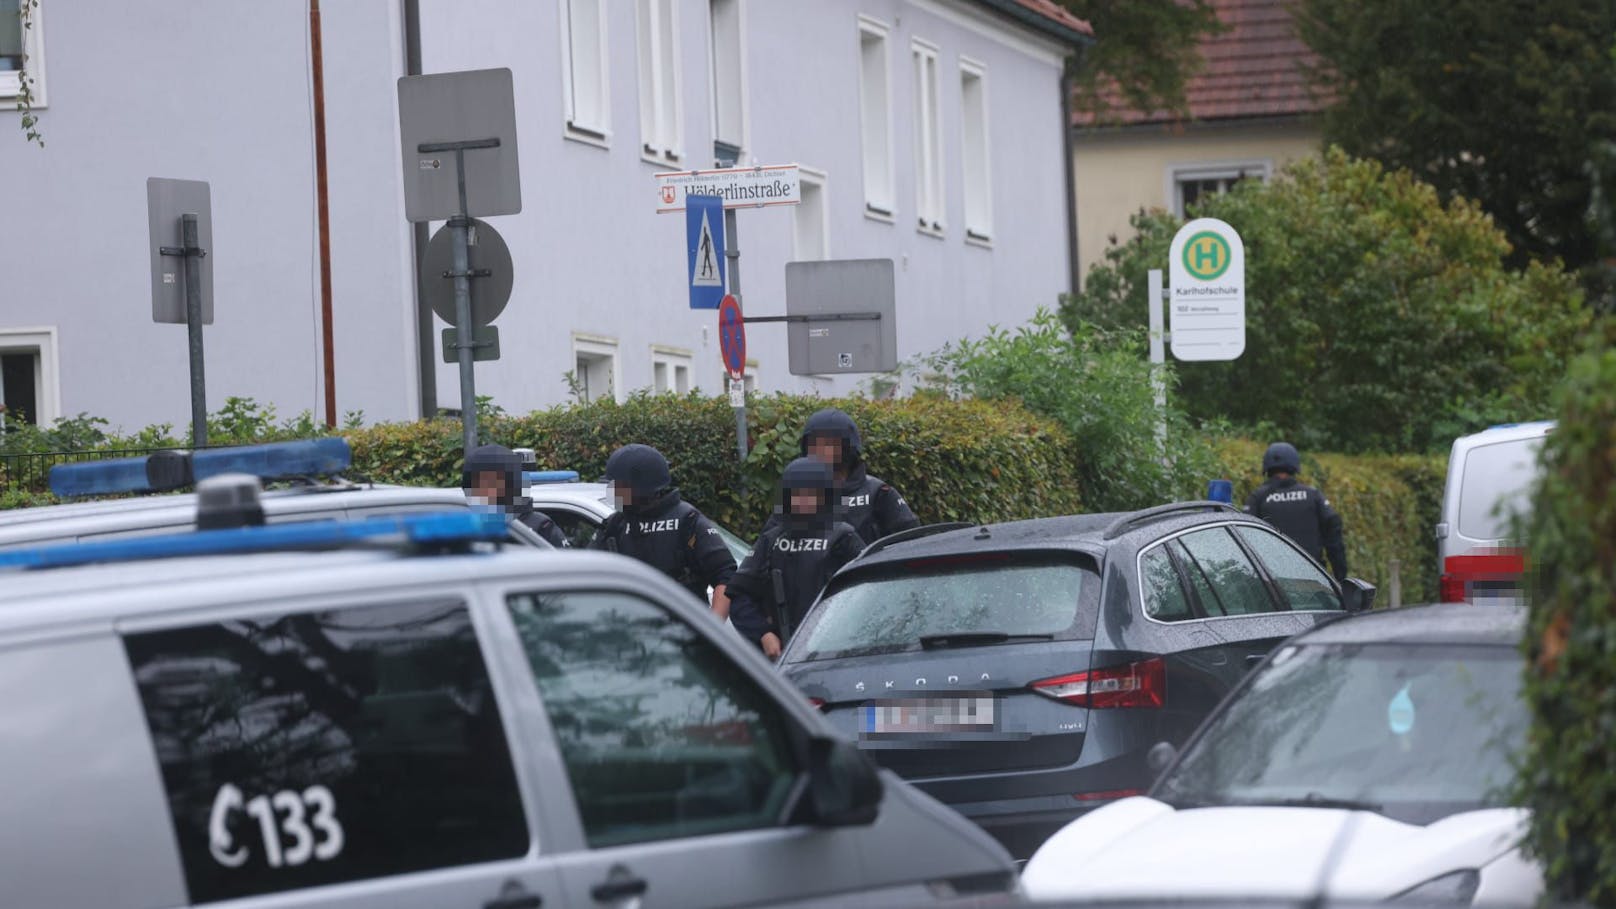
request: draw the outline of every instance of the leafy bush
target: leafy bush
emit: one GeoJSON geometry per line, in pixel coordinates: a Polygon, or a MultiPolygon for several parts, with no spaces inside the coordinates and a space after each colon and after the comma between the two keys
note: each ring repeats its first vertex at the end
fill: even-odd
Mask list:
{"type": "MultiPolygon", "coordinates": [[[[1198,494],[1216,461],[1202,434],[1192,429],[1180,410],[1170,407],[1167,413],[1167,456],[1157,435],[1158,417],[1143,333],[1080,326],[1069,336],[1053,313],[1041,310],[1029,324],[1011,332],[993,328],[985,338],[954,343],[924,360],[931,373],[926,377],[949,395],[1022,402],[1031,411],[1057,421],[1072,438],[1085,502],[1098,512],[1130,510],[1198,494]]],[[[1163,366],[1163,380],[1171,386],[1171,369],[1163,366]]]]}
{"type": "Polygon", "coordinates": [[[1528,658],[1524,692],[1533,714],[1521,766],[1516,797],[1533,812],[1526,846],[1544,865],[1551,900],[1610,906],[1616,902],[1616,765],[1611,761],[1616,735],[1616,330],[1606,327],[1603,342],[1572,362],[1558,401],[1558,424],[1546,441],[1542,455],[1543,471],[1523,530],[1530,549],[1531,608],[1524,648],[1528,658]]]}
{"type": "MultiPolygon", "coordinates": [[[[1241,358],[1228,363],[1182,363],[1177,366],[1183,408],[1197,420],[1221,417],[1258,436],[1281,436],[1305,448],[1338,451],[1432,451],[1456,436],[1499,422],[1541,418],[1563,367],[1563,354],[1587,328],[1590,318],[1573,277],[1558,268],[1536,264],[1511,272],[1502,265],[1509,244],[1488,216],[1466,199],[1441,202],[1433,189],[1404,171],[1391,172],[1333,149],[1321,159],[1296,162],[1271,183],[1245,182],[1229,193],[1204,199],[1193,214],[1223,219],[1239,231],[1247,248],[1247,346],[1241,358]]],[[[1108,327],[1142,327],[1147,269],[1166,268],[1168,246],[1180,223],[1168,213],[1137,214],[1136,236],[1107,252],[1105,262],[1090,270],[1083,292],[1063,304],[1062,317],[1074,332],[1087,323],[1108,327]]]]}

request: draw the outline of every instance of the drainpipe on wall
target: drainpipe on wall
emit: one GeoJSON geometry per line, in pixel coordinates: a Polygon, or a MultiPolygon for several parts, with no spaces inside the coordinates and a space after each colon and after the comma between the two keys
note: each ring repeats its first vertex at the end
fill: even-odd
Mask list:
{"type": "Polygon", "coordinates": [[[1081,60],[1081,51],[1065,58],[1060,79],[1060,108],[1067,229],[1068,239],[1067,243],[1069,294],[1076,295],[1081,287],[1081,268],[1074,172],[1075,165],[1071,101],[1075,71],[1081,60]]]}
{"type": "MultiPolygon", "coordinates": [[[[432,309],[426,304],[426,292],[422,282],[423,260],[430,240],[427,223],[413,223],[413,284],[415,291],[413,303],[416,316],[418,375],[418,388],[421,418],[426,419],[435,416],[438,410],[435,375],[436,350],[433,344],[434,326],[432,309]]],[[[422,75],[422,63],[419,0],[403,0],[405,47],[405,67],[407,75],[422,75]]]]}
{"type": "Polygon", "coordinates": [[[325,113],[323,87],[323,55],[319,0],[309,0],[314,132],[316,163],[318,240],[320,267],[321,308],[321,327],[324,368],[324,391],[325,421],[328,428],[334,428],[337,424],[335,387],[334,346],[326,143],[325,138],[325,113]]]}

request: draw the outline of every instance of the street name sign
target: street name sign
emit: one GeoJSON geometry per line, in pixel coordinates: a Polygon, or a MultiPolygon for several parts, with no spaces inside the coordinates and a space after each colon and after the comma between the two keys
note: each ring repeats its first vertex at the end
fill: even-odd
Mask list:
{"type": "Polygon", "coordinates": [[[721,198],[724,209],[736,209],[798,204],[801,200],[800,168],[795,164],[656,173],[656,212],[667,213],[685,210],[688,196],[716,196],[721,198]]]}
{"type": "Polygon", "coordinates": [[[1173,357],[1186,361],[1223,361],[1237,359],[1244,350],[1246,327],[1244,246],[1238,233],[1228,224],[1218,219],[1204,218],[1188,222],[1176,233],[1169,251],[1169,333],[1173,357]]]}

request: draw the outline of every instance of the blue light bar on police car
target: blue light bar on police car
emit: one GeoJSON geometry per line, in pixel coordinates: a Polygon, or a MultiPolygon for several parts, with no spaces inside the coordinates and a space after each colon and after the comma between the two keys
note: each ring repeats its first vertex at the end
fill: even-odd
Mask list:
{"type": "Polygon", "coordinates": [[[523,473],[524,482],[528,485],[534,485],[560,483],[577,482],[580,477],[578,471],[558,470],[550,471],[527,471],[523,473]]]}
{"type": "Polygon", "coordinates": [[[365,545],[436,545],[505,540],[507,533],[505,517],[498,512],[457,511],[372,518],[355,521],[313,521],[209,531],[184,532],[168,535],[76,543],[0,552],[0,568],[47,568],[104,563],[136,562],[178,557],[334,549],[365,545]]]}
{"type": "Polygon", "coordinates": [[[351,465],[352,453],[347,441],[340,437],[184,452],[160,452],[147,457],[102,460],[52,466],[49,485],[53,493],[62,498],[169,491],[224,473],[244,473],[266,480],[300,477],[320,477],[338,475],[351,465]]]}

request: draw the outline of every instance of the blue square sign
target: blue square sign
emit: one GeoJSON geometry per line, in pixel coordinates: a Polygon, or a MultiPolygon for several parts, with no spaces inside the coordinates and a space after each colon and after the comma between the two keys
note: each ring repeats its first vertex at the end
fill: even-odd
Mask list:
{"type": "Polygon", "coordinates": [[[726,264],[723,202],[719,196],[690,195],[686,197],[687,240],[690,295],[690,309],[718,309],[725,294],[727,269],[726,264]]]}

